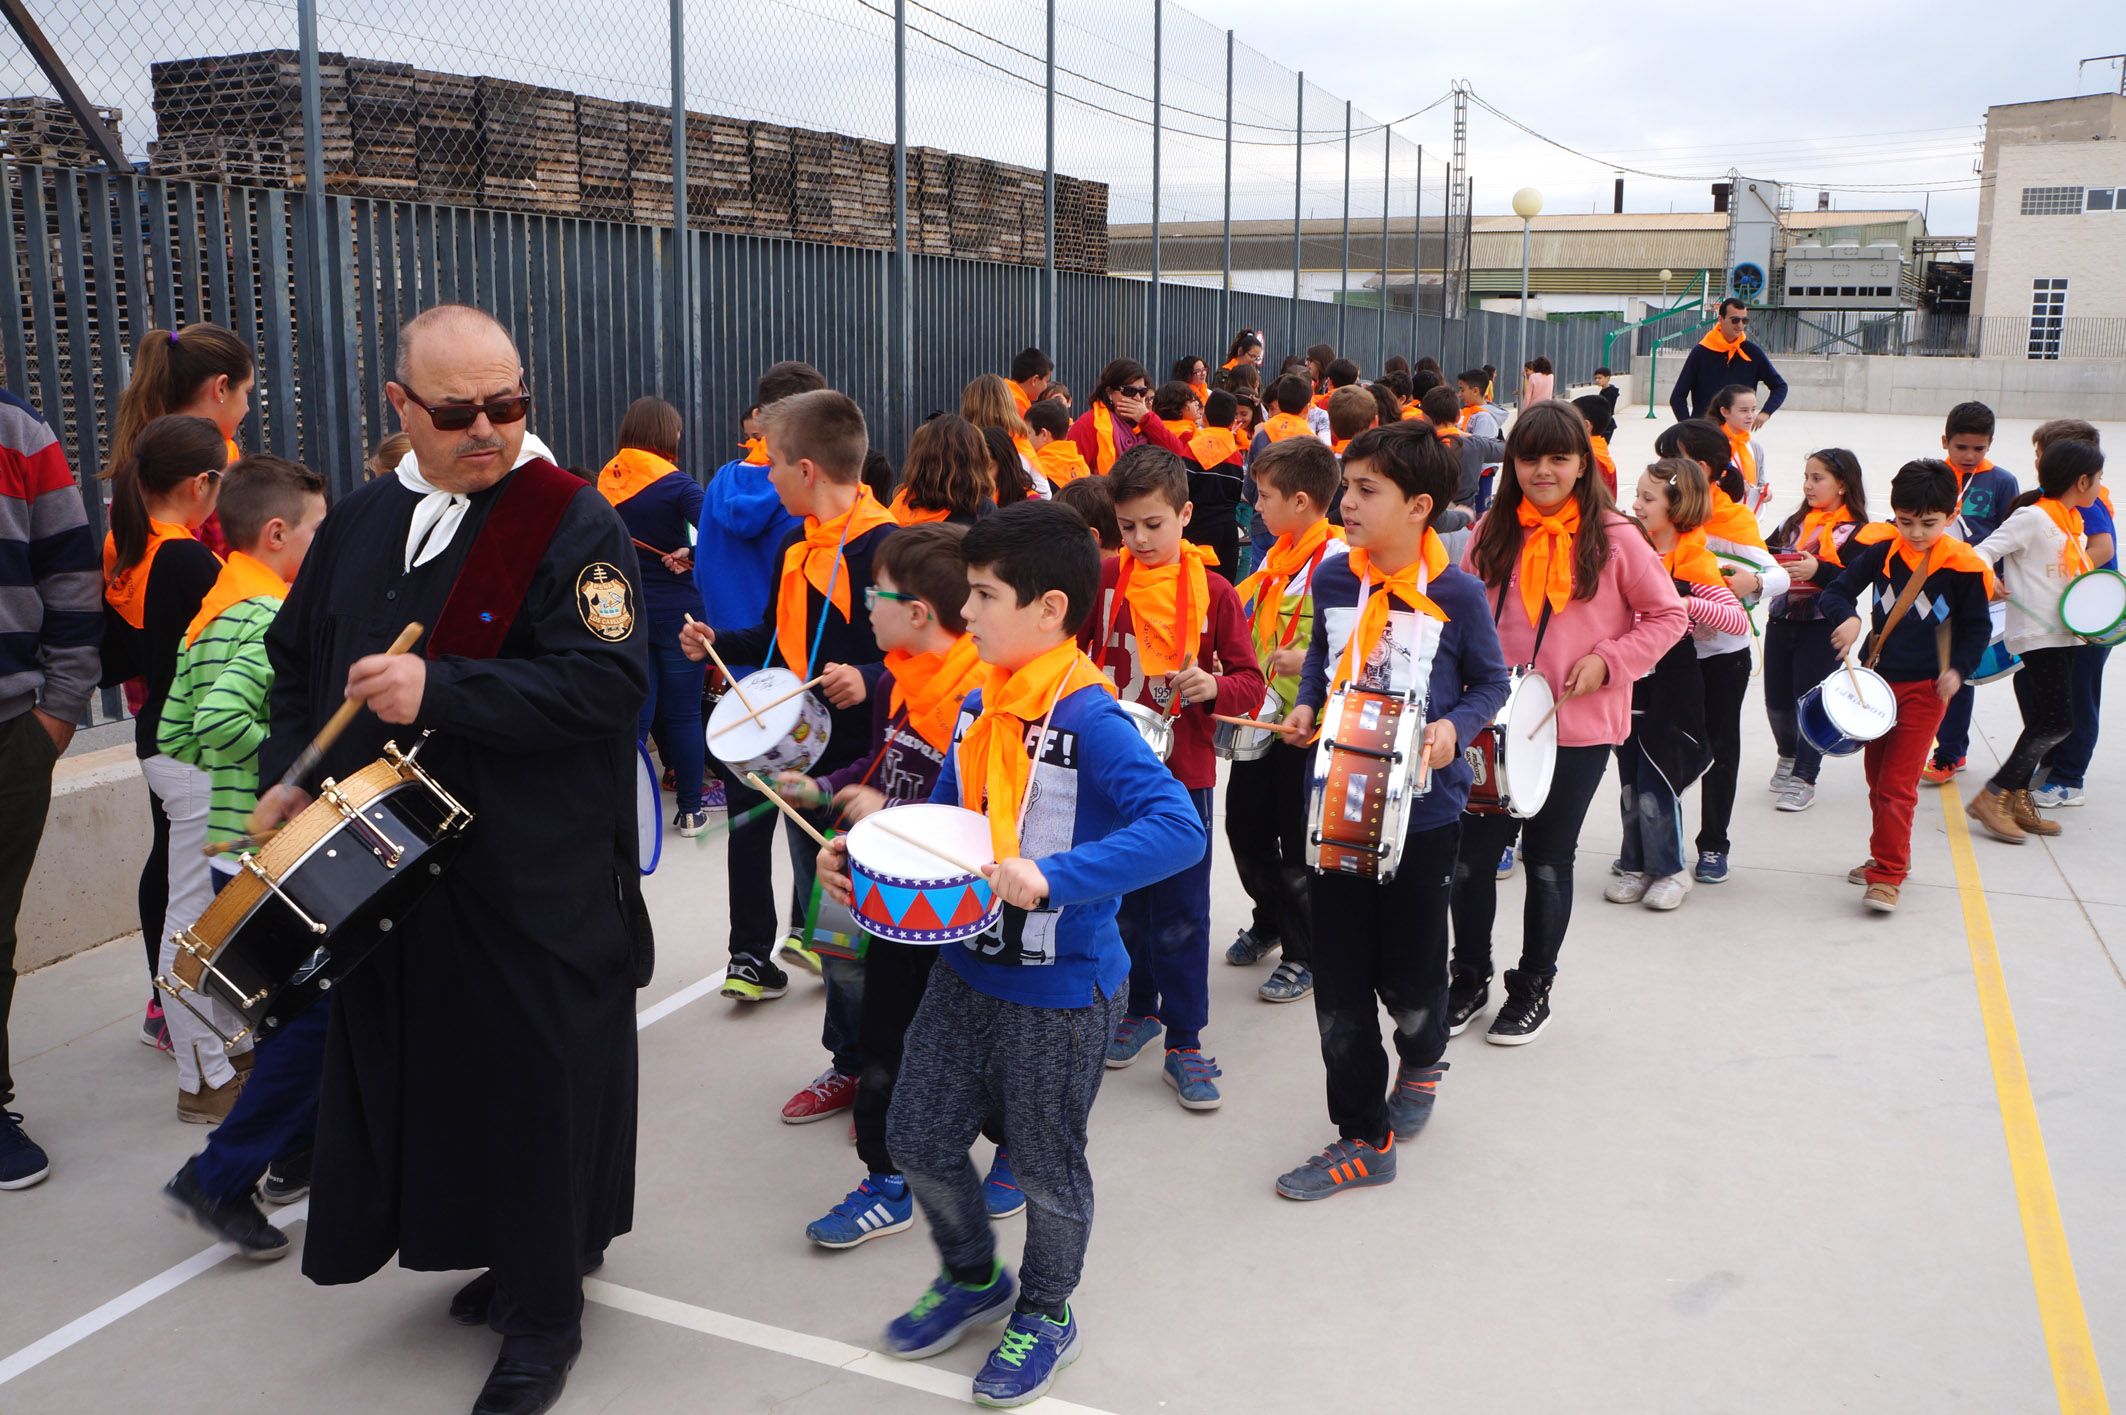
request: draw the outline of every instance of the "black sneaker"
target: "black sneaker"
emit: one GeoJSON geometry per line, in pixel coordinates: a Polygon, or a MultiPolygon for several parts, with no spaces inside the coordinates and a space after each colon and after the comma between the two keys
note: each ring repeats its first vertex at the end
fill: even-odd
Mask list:
{"type": "Polygon", "coordinates": [[[259,1191],[261,1197],[265,1202],[276,1205],[292,1204],[306,1196],[310,1190],[312,1158],[311,1152],[307,1150],[297,1155],[276,1161],[268,1167],[259,1191]]]}
{"type": "Polygon", "coordinates": [[[1437,1086],[1445,1070],[1449,1069],[1448,1063],[1441,1062],[1432,1066],[1416,1068],[1398,1065],[1393,1091],[1388,1098],[1389,1124],[1397,1140],[1413,1140],[1428,1122],[1435,1102],[1437,1086]]]}
{"type": "Polygon", "coordinates": [[[1452,966],[1450,972],[1449,1012],[1450,1036],[1461,1034],[1488,1004],[1491,976],[1457,964],[1452,966]]]}
{"type": "Polygon", "coordinates": [[[786,973],[775,964],[758,960],[748,955],[735,955],[728,966],[726,980],[720,991],[723,997],[742,1002],[755,1003],[781,997],[786,993],[789,979],[786,973]]]}
{"type": "Polygon", "coordinates": [[[200,1190],[190,1160],[164,1188],[162,1193],[182,1215],[190,1218],[219,1239],[234,1246],[240,1255],[255,1260],[273,1260],[284,1256],[290,1243],[286,1235],[272,1225],[248,1193],[216,1208],[200,1190]]]}
{"type": "Polygon", "coordinates": [[[1551,1014],[1549,997],[1553,977],[1527,974],[1510,968],[1503,976],[1507,996],[1487,1033],[1486,1040],[1494,1044],[1516,1046],[1532,1042],[1547,1023],[1551,1014]]]}
{"type": "Polygon", "coordinates": [[[9,1111],[0,1111],[0,1190],[27,1189],[48,1177],[50,1167],[47,1154],[22,1130],[22,1115],[9,1111]]]}

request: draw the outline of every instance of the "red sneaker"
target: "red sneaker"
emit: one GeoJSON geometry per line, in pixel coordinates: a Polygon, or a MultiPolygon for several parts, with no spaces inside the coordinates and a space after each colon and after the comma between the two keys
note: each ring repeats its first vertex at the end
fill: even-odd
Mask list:
{"type": "Polygon", "coordinates": [[[781,1110],[784,1123],[801,1124],[817,1121],[852,1107],[857,1085],[856,1078],[843,1075],[830,1069],[790,1099],[781,1110]]]}
{"type": "Polygon", "coordinates": [[[1938,786],[1946,784],[1966,768],[1967,759],[1960,758],[1952,764],[1931,760],[1922,770],[1921,781],[1927,785],[1938,786]]]}

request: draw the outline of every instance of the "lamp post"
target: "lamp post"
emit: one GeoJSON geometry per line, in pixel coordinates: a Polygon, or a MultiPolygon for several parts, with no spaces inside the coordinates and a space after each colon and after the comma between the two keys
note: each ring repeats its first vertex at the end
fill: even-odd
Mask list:
{"type": "Polygon", "coordinates": [[[1521,402],[1525,403],[1526,349],[1530,275],[1530,224],[1533,218],[1541,212],[1543,203],[1541,193],[1530,186],[1515,192],[1511,202],[1514,211],[1523,220],[1523,252],[1520,309],[1519,351],[1521,402]]]}
{"type": "Polygon", "coordinates": [[[1673,276],[1672,269],[1664,267],[1660,272],[1660,279],[1662,283],[1662,295],[1664,311],[1666,310],[1669,293],[1668,288],[1673,276]]]}

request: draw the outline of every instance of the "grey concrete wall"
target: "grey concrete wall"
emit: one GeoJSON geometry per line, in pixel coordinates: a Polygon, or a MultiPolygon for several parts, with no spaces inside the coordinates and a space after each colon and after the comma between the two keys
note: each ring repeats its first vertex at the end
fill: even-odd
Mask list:
{"type": "MultiPolygon", "coordinates": [[[[1784,407],[1799,411],[1902,414],[1934,414],[1969,398],[1984,402],[2005,418],[2078,417],[2100,422],[2126,420],[2126,360],[2031,360],[1853,355],[1785,356],[1775,362],[1791,388],[1784,407]]],[[[1656,402],[1664,406],[1682,357],[1679,353],[1663,352],[1656,402]]],[[[1634,383],[1643,390],[1650,360],[1643,356],[1634,361],[1634,383]]]]}
{"type": "Polygon", "coordinates": [[[137,881],[150,844],[148,790],[129,744],[63,758],[55,774],[52,804],[36,863],[29,879],[19,920],[17,968],[25,972],[138,929],[137,881]]]}

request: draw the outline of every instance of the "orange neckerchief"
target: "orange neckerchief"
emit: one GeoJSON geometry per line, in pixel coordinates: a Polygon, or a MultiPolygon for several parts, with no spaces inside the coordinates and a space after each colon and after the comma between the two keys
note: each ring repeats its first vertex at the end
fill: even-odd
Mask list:
{"type": "Polygon", "coordinates": [[[909,503],[909,489],[904,486],[895,492],[893,500],[888,508],[888,513],[896,523],[903,527],[944,522],[948,519],[951,513],[949,509],[915,508],[909,503]]]}
{"type": "Polygon", "coordinates": [[[1617,475],[1616,465],[1606,438],[1598,435],[1590,435],[1590,442],[1594,458],[1598,466],[1606,473],[1613,484],[1617,475]]]}
{"type": "Polygon", "coordinates": [[[1221,364],[1221,370],[1229,370],[1235,367],[1242,362],[1241,358],[1230,358],[1221,364]]]}
{"type": "Polygon", "coordinates": [[[1341,459],[1353,439],[1349,438],[1339,439],[1332,439],[1330,446],[1333,455],[1341,459]]]}
{"type": "Polygon", "coordinates": [[[225,437],[225,445],[227,460],[225,466],[232,466],[241,459],[243,454],[239,444],[233,439],[225,437]]]}
{"type": "Polygon", "coordinates": [[[1725,587],[1725,581],[1720,573],[1718,562],[1709,548],[1704,527],[1679,535],[1675,546],[1669,551],[1661,554],[1662,563],[1672,579],[1714,587],[1725,587]]]}
{"type": "Polygon", "coordinates": [[[1191,456],[1205,469],[1231,460],[1240,450],[1238,442],[1229,429],[1208,427],[1197,431],[1187,444],[1191,456]]]}
{"type": "Polygon", "coordinates": [[[1354,673],[1365,666],[1388,627],[1392,599],[1398,599],[1407,607],[1445,624],[1450,616],[1418,588],[1421,569],[1428,584],[1448,566],[1447,548],[1428,526],[1424,535],[1420,556],[1400,570],[1386,575],[1373,569],[1368,553],[1361,548],[1349,552],[1348,563],[1360,582],[1364,603],[1329,687],[1331,693],[1353,681],[1354,673]]]}
{"type": "Polygon", "coordinates": [[[675,463],[650,451],[634,448],[623,448],[602,468],[597,480],[597,488],[610,504],[617,507],[655,482],[678,470],[675,463]]]}
{"type": "Polygon", "coordinates": [[[1092,473],[1077,445],[1067,437],[1058,437],[1042,446],[1034,454],[1037,467],[1048,480],[1053,490],[1092,473]]]}
{"type": "Polygon", "coordinates": [[[1105,475],[1111,470],[1118,456],[1112,411],[1105,402],[1096,402],[1091,410],[1096,441],[1095,473],[1105,475]]]}
{"type": "Polygon", "coordinates": [[[1272,444],[1293,436],[1312,435],[1310,424],[1304,415],[1285,413],[1281,411],[1267,418],[1262,425],[1264,432],[1272,444]]]}
{"type": "Polygon", "coordinates": [[[1744,338],[1738,337],[1731,340],[1724,336],[1717,324],[1699,340],[1700,346],[1722,355],[1731,362],[1737,356],[1750,363],[1750,356],[1743,350],[1744,338]]]}
{"type": "Polygon", "coordinates": [[[1331,393],[1320,393],[1313,396],[1312,403],[1314,407],[1326,412],[1331,393]]]}
{"type": "Polygon", "coordinates": [[[212,620],[237,603],[249,599],[269,596],[277,600],[285,600],[290,586],[268,567],[244,552],[232,551],[215,582],[203,600],[200,609],[186,630],[184,641],[188,646],[194,642],[212,620]]]}
{"type": "Polygon", "coordinates": [[[1467,434],[1459,424],[1434,427],[1435,435],[1439,441],[1451,445],[1465,438],[1467,434]]]}
{"type": "Polygon", "coordinates": [[[1180,440],[1185,443],[1197,433],[1198,425],[1192,420],[1185,418],[1181,419],[1161,419],[1164,426],[1180,440]]]}
{"type": "Polygon", "coordinates": [[[1482,411],[1482,403],[1463,405],[1458,413],[1456,425],[1458,429],[1466,429],[1469,422],[1478,412],[1482,411]]]}
{"type": "Polygon", "coordinates": [[[2068,507],[2050,496],[2040,496],[2035,504],[2063,533],[2065,540],[2060,562],[2063,573],[2071,579],[2095,569],[2083,543],[2084,526],[2080,509],[2068,507]]]}
{"type": "MultiPolygon", "coordinates": [[[[1894,522],[1871,522],[1861,527],[1852,538],[1864,546],[1888,542],[1896,556],[1914,573],[1927,574],[1937,567],[1981,575],[1988,600],[1996,594],[1996,579],[1991,566],[1970,546],[1953,535],[1945,533],[1924,553],[1916,549],[1898,531],[1894,522]]],[[[1887,578],[1888,557],[1885,558],[1885,574],[1887,578]]]]}
{"type": "Polygon", "coordinates": [[[810,674],[806,584],[819,591],[831,601],[821,612],[839,611],[846,623],[851,617],[851,588],[848,575],[837,573],[843,545],[878,528],[897,524],[892,514],[876,500],[868,486],[860,486],[857,498],[848,511],[826,523],[809,516],[805,519],[803,537],[786,551],[777,597],[777,646],[785,665],[802,679],[810,674]]]}
{"type": "Polygon", "coordinates": [[[1425,421],[1424,415],[1420,406],[1413,402],[1400,409],[1399,420],[1404,421],[1425,421]]]}
{"type": "Polygon", "coordinates": [[[1117,583],[1117,597],[1129,603],[1141,667],[1148,676],[1175,672],[1198,655],[1209,598],[1206,567],[1218,562],[1214,551],[1183,540],[1174,563],[1158,568],[1145,568],[1132,557],[1125,558],[1117,583]]]}
{"type": "Polygon", "coordinates": [[[1018,816],[1033,771],[1027,743],[1028,729],[1042,721],[1056,701],[1084,688],[1096,686],[1114,697],[1116,688],[1071,639],[1063,641],[1014,672],[991,664],[982,685],[983,711],[962,737],[957,764],[961,806],[986,814],[996,859],[1001,861],[1019,856],[1018,816]]]}
{"type": "Polygon", "coordinates": [[[766,450],[764,438],[757,436],[744,439],[738,445],[746,454],[744,460],[746,464],[758,466],[768,465],[771,460],[766,450]]]}
{"type": "Polygon", "coordinates": [[[974,641],[963,633],[948,650],[915,655],[896,649],[885,654],[884,664],[895,680],[889,699],[889,713],[904,714],[906,722],[933,748],[943,754],[949,747],[962,700],[977,686],[976,677],[983,667],[974,641]]]}
{"type": "MultiPolygon", "coordinates": [[[[1244,606],[1252,600],[1251,633],[1260,659],[1277,643],[1284,626],[1280,623],[1285,587],[1295,575],[1318,564],[1331,540],[1344,540],[1343,528],[1331,525],[1324,517],[1296,535],[1280,535],[1265,556],[1261,567],[1234,587],[1244,606]]],[[[1296,625],[1296,613],[1291,622],[1296,625]]]]}
{"type": "Polygon", "coordinates": [[[106,586],[104,598],[128,625],[135,629],[144,628],[145,595],[153,561],[163,545],[171,541],[198,538],[187,527],[150,518],[146,548],[136,564],[122,571],[117,568],[115,539],[107,532],[103,550],[103,578],[106,586]]]}
{"type": "Polygon", "coordinates": [[[1029,437],[1015,434],[1012,438],[1013,445],[1028,466],[1037,466],[1037,454],[1029,437]]]}
{"type": "Polygon", "coordinates": [[[1762,550],[1767,548],[1754,513],[1731,497],[1719,485],[1712,485],[1711,490],[1712,512],[1703,528],[1709,537],[1762,550]]]}
{"type": "Polygon", "coordinates": [[[1812,554],[1819,561],[1843,567],[1834,533],[1836,527],[1853,521],[1852,511],[1842,502],[1829,511],[1809,510],[1805,515],[1795,539],[1796,548],[1812,554]],[[1811,536],[1817,537],[1817,549],[1808,551],[1808,542],[1811,536]]]}
{"type": "Polygon", "coordinates": [[[1542,603],[1547,597],[1553,612],[1563,612],[1571,599],[1573,590],[1572,552],[1574,540],[1582,525],[1578,500],[1569,496],[1558,511],[1546,517],[1524,498],[1519,503],[1516,516],[1524,534],[1519,560],[1520,592],[1531,625],[1539,623],[1542,603]]]}
{"type": "Polygon", "coordinates": [[[1199,405],[1206,404],[1210,395],[1210,390],[1207,384],[1192,382],[1189,386],[1199,405]]]}
{"type": "Polygon", "coordinates": [[[1013,398],[1017,412],[1023,417],[1030,408],[1034,400],[1018,382],[1010,379],[1005,380],[1013,398]]]}
{"type": "Polygon", "coordinates": [[[1748,432],[1737,432],[1724,426],[1723,431],[1731,448],[1735,464],[1740,471],[1746,486],[1754,486],[1758,480],[1756,461],[1752,451],[1751,436],[1748,432]]]}

